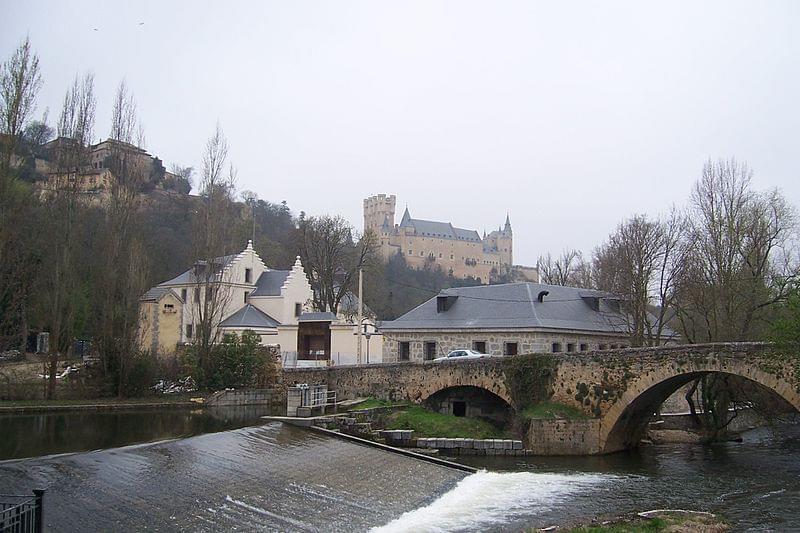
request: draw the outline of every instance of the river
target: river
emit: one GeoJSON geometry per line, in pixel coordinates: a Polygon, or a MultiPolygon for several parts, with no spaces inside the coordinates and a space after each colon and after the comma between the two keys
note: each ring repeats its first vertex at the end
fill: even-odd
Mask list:
{"type": "MultiPolygon", "coordinates": [[[[93,451],[0,461],[0,493],[23,492],[46,486],[46,520],[52,531],[177,530],[200,531],[238,530],[287,531],[510,531],[580,521],[596,516],[659,508],[685,508],[719,512],[733,522],[737,531],[784,531],[800,528],[800,427],[782,427],[775,435],[766,429],[746,433],[744,442],[712,446],[672,445],[647,446],[635,452],[588,458],[461,458],[463,462],[485,469],[473,475],[276,423],[251,426],[258,421],[244,416],[229,418],[227,424],[243,426],[228,430],[223,423],[211,432],[192,436],[93,451]]],[[[162,428],[158,413],[149,413],[149,422],[138,418],[138,423],[162,428]]],[[[8,419],[0,419],[2,432],[8,437],[8,419]]],[[[199,422],[189,423],[196,430],[199,422]]]]}

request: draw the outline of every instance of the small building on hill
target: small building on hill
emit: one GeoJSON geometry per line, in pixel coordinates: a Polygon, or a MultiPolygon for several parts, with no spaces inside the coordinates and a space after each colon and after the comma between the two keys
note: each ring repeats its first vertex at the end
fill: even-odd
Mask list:
{"type": "MultiPolygon", "coordinates": [[[[199,260],[187,271],[150,289],[140,299],[140,340],[142,348],[164,355],[174,354],[179,347],[190,345],[196,340],[197,330],[206,297],[215,298],[215,321],[219,340],[226,332],[239,334],[248,330],[260,335],[263,345],[278,345],[288,366],[315,366],[333,364],[355,364],[357,348],[356,321],[350,308],[358,299],[349,293],[336,313],[318,312],[312,307],[313,293],[299,256],[290,270],[269,269],[249,243],[241,253],[213,259],[210,265],[199,260]],[[207,268],[212,270],[213,289],[209,289],[207,268]]],[[[370,339],[370,362],[381,362],[383,337],[376,335],[370,339]]],[[[367,347],[365,339],[361,345],[365,355],[367,347]]]]}
{"type": "Polygon", "coordinates": [[[575,352],[621,348],[629,346],[629,330],[627,317],[620,307],[620,299],[607,293],[579,288],[525,282],[507,284],[446,289],[439,294],[395,320],[385,322],[380,326],[384,337],[383,357],[385,362],[432,360],[456,349],[471,349],[491,355],[514,355],[526,353],[544,353],[575,352]]]}

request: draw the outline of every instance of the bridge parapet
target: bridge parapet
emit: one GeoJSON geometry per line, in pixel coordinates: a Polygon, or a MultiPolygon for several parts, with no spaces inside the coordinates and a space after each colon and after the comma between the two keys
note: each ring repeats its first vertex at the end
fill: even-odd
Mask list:
{"type": "Polygon", "coordinates": [[[761,343],[716,343],[693,345],[682,345],[576,353],[539,354],[424,363],[408,362],[306,369],[284,369],[283,386],[299,383],[325,383],[342,398],[373,397],[390,400],[421,402],[440,391],[455,387],[476,387],[491,392],[516,409],[545,399],[577,407],[598,423],[586,425],[594,429],[585,438],[594,443],[586,449],[610,452],[635,445],[647,421],[667,397],[684,385],[708,373],[723,373],[743,377],[772,391],[800,411],[800,374],[796,372],[792,358],[776,357],[772,345],[761,343]]]}

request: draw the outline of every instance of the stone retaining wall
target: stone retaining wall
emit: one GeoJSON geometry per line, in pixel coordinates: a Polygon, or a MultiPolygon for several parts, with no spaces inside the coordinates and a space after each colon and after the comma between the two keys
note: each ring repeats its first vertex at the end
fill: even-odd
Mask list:
{"type": "Polygon", "coordinates": [[[525,446],[536,455],[592,455],[600,452],[600,420],[594,419],[577,420],[559,419],[531,420],[529,428],[525,438],[525,446]]]}
{"type": "Polygon", "coordinates": [[[285,402],[285,396],[280,391],[273,389],[239,389],[235,390],[230,390],[220,391],[214,394],[205,401],[206,405],[211,406],[228,406],[251,405],[271,405],[285,402]]]}
{"type": "Polygon", "coordinates": [[[418,448],[430,448],[437,449],[445,455],[531,455],[531,450],[523,449],[523,442],[520,440],[498,439],[441,438],[418,438],[414,441],[410,442],[418,448]]]}

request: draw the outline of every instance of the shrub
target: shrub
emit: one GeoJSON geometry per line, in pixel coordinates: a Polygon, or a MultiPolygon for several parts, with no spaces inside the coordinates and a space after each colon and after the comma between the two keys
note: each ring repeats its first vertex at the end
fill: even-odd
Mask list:
{"type": "Polygon", "coordinates": [[[226,334],[221,343],[213,347],[209,356],[201,369],[195,352],[190,348],[187,352],[184,359],[188,372],[193,376],[199,387],[204,389],[219,390],[227,388],[265,387],[273,383],[276,375],[276,371],[274,359],[266,348],[260,345],[260,336],[250,331],[244,331],[240,338],[237,334],[226,334]]]}

